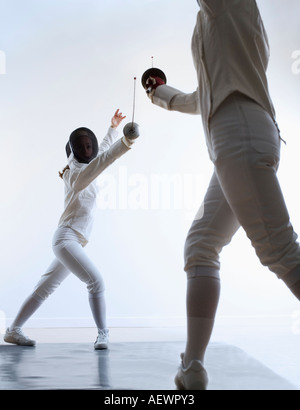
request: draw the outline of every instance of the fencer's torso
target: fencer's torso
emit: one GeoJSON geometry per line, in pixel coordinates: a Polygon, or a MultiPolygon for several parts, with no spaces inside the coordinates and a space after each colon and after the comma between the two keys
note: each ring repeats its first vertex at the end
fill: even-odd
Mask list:
{"type": "Polygon", "coordinates": [[[269,60],[269,45],[267,35],[255,0],[199,0],[202,10],[198,13],[197,21],[192,40],[192,50],[194,61],[198,76],[200,104],[203,117],[207,122],[223,101],[232,93],[236,91],[243,93],[261,105],[274,118],[275,112],[269,93],[266,72],[269,60]]]}
{"type": "Polygon", "coordinates": [[[59,222],[58,226],[70,227],[77,232],[88,242],[91,232],[93,224],[98,190],[96,179],[102,172],[118,158],[130,150],[130,142],[124,137],[115,142],[118,134],[116,130],[110,128],[99,148],[99,155],[88,164],[79,163],[74,157],[73,152],[69,158],[69,170],[65,171],[63,178],[65,185],[65,193],[64,210],[59,222]]]}
{"type": "Polygon", "coordinates": [[[151,97],[153,103],[169,110],[192,114],[201,114],[209,152],[211,153],[210,140],[210,120],[220,105],[231,93],[238,92],[244,94],[258,103],[271,115],[275,122],[275,111],[270,97],[266,73],[269,59],[269,45],[267,35],[255,0],[198,0],[201,9],[197,16],[197,20],[192,39],[192,52],[198,79],[198,87],[196,91],[190,94],[184,93],[168,85],[159,86],[151,97]]]}
{"type": "Polygon", "coordinates": [[[76,181],[74,185],[71,180],[75,181],[82,168],[86,168],[87,164],[80,164],[75,160],[70,165],[70,170],[64,179],[65,183],[65,190],[64,211],[59,222],[59,226],[70,227],[83,236],[87,242],[90,236],[93,224],[95,212],[98,189],[96,181],[91,182],[87,187],[81,190],[76,190],[76,181]]]}

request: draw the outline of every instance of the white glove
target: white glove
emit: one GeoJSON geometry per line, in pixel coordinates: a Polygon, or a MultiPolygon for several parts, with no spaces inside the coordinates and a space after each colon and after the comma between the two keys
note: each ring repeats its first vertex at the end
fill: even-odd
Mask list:
{"type": "Polygon", "coordinates": [[[131,140],[135,140],[136,139],[140,136],[139,132],[139,128],[138,124],[134,123],[131,122],[126,125],[125,126],[123,130],[124,135],[127,139],[131,140]]]}

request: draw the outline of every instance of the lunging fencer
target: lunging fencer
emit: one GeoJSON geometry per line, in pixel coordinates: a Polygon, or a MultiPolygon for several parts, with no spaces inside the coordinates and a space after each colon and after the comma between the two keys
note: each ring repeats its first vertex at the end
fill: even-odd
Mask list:
{"type": "Polygon", "coordinates": [[[88,257],[84,251],[90,236],[94,219],[94,212],[96,204],[97,190],[96,178],[116,160],[129,151],[137,135],[132,136],[132,132],[127,135],[125,128],[124,136],[117,140],[118,133],[117,129],[125,117],[117,110],[111,121],[111,125],[100,146],[94,133],[87,128],[80,128],[72,132],[66,147],[66,151],[68,158],[68,164],[60,174],[65,186],[65,203],[64,210],[53,238],[53,252],[56,257],[38,283],[34,291],[25,301],[13,322],[7,330],[3,340],[9,343],[25,346],[34,346],[36,342],[23,334],[22,327],[26,322],[42,304],[58,287],[71,272],[87,285],[90,307],[98,332],[97,338],[94,346],[96,350],[107,349],[109,340],[109,333],[106,322],[106,308],[104,290],[104,281],[98,269],[88,257]]]}
{"type": "Polygon", "coordinates": [[[201,115],[209,154],[214,166],[214,172],[203,203],[188,233],[185,248],[185,270],[187,274],[187,344],[175,381],[178,388],[205,390],[208,384],[208,376],[205,366],[205,353],[211,337],[220,294],[220,254],[223,247],[229,243],[240,226],[244,229],[254,248],[259,259],[287,285],[296,297],[300,300],[300,250],[277,177],[280,155],[281,137],[276,121],[274,107],[270,96],[266,74],[269,57],[269,44],[263,22],[255,0],[197,0],[200,7],[192,40],[192,52],[198,79],[198,88],[194,93],[187,94],[165,84],[164,79],[155,75],[148,77],[145,86],[153,103],[168,110],[201,115]]]}

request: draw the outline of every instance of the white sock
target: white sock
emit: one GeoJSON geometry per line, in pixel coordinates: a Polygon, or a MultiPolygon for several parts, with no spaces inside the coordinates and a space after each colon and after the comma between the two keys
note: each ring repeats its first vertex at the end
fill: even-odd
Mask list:
{"type": "Polygon", "coordinates": [[[220,281],[216,276],[212,277],[208,277],[204,276],[205,272],[207,268],[203,267],[203,276],[199,276],[188,279],[187,292],[187,343],[184,358],[184,365],[187,367],[192,360],[200,360],[203,364],[204,362],[206,350],[212,334],[220,295],[220,281]]]}
{"type": "Polygon", "coordinates": [[[89,302],[93,317],[97,327],[100,331],[106,329],[106,308],[105,297],[105,293],[104,291],[96,294],[90,294],[89,297],[89,302]]]}

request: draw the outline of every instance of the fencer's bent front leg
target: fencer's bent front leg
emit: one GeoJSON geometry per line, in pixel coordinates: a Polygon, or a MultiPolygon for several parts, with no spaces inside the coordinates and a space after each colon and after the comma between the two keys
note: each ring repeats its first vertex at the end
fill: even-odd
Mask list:
{"type": "Polygon", "coordinates": [[[289,216],[281,190],[277,179],[275,170],[261,158],[253,159],[253,161],[249,160],[245,163],[224,163],[220,160],[216,167],[218,177],[228,201],[230,205],[251,242],[262,264],[267,266],[281,278],[300,263],[300,253],[296,235],[290,222],[289,216]]]}
{"type": "Polygon", "coordinates": [[[211,124],[211,137],[214,154],[214,162],[216,174],[225,197],[230,207],[249,238],[262,264],[266,266],[280,278],[284,278],[290,271],[300,264],[300,250],[296,234],[293,229],[277,176],[280,153],[280,141],[277,128],[269,114],[252,101],[238,96],[224,104],[213,118],[211,124]]]}

